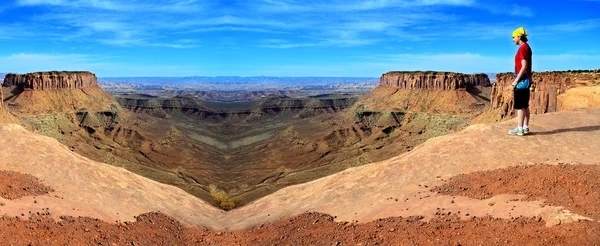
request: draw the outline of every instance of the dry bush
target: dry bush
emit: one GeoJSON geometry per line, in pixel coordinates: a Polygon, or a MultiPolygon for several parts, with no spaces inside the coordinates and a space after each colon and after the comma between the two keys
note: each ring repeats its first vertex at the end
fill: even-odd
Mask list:
{"type": "Polygon", "coordinates": [[[228,195],[225,191],[218,189],[217,185],[211,184],[209,187],[211,196],[218,206],[227,211],[232,209],[242,204],[242,200],[238,198],[233,198],[228,195]]]}

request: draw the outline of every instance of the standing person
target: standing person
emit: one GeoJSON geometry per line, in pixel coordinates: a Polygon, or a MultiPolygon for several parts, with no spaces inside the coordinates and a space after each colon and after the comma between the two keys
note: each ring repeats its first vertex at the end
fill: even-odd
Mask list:
{"type": "Polygon", "coordinates": [[[510,135],[522,136],[529,133],[528,125],[530,117],[529,103],[530,97],[530,92],[532,73],[532,52],[530,47],[528,44],[527,34],[523,27],[519,27],[512,33],[513,42],[520,47],[519,48],[515,57],[515,78],[511,85],[513,87],[514,95],[514,108],[517,112],[518,124],[516,128],[508,131],[510,135]]]}

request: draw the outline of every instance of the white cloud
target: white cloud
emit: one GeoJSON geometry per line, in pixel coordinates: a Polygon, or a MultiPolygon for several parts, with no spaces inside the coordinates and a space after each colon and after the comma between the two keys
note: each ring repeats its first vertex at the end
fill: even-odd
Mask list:
{"type": "MultiPolygon", "coordinates": [[[[310,65],[306,64],[290,65],[259,66],[252,64],[245,64],[235,68],[211,67],[198,67],[187,65],[168,64],[148,65],[134,65],[121,63],[114,57],[107,57],[77,54],[34,54],[21,53],[5,56],[0,56],[0,65],[2,72],[23,73],[40,71],[63,70],[91,71],[101,77],[140,76],[189,76],[200,75],[207,76],[230,75],[253,76],[265,75],[276,76],[308,76],[372,77],[391,71],[431,70],[470,73],[491,73],[511,71],[514,66],[512,56],[493,56],[469,53],[427,54],[389,54],[358,57],[342,65],[310,65]]],[[[586,55],[568,54],[546,55],[534,55],[534,71],[581,69],[600,69],[600,55],[586,55]]],[[[277,39],[272,42],[277,43],[277,39]]]]}
{"type": "Polygon", "coordinates": [[[134,1],[126,2],[91,0],[86,1],[82,0],[70,3],[60,0],[21,0],[20,5],[40,5],[61,6],[56,8],[51,8],[43,14],[36,16],[31,16],[32,24],[28,25],[21,29],[16,26],[0,27],[0,34],[8,33],[9,35],[0,38],[28,38],[21,34],[22,30],[28,33],[35,33],[36,38],[43,38],[55,41],[79,42],[84,41],[89,41],[118,46],[141,46],[179,48],[195,48],[201,45],[191,43],[183,44],[172,41],[175,28],[171,21],[182,17],[189,18],[185,13],[171,13],[167,11],[176,8],[183,8],[189,5],[191,10],[196,6],[200,6],[196,1],[184,0],[170,1],[168,5],[163,7],[159,4],[147,2],[142,3],[134,1]],[[153,11],[163,8],[167,13],[153,11]],[[119,11],[129,11],[132,13],[124,13],[119,11]],[[11,35],[9,33],[19,33],[19,35],[11,35]]]}
{"type": "Polygon", "coordinates": [[[102,10],[123,11],[135,12],[146,11],[175,12],[191,12],[198,11],[204,8],[204,5],[194,0],[174,0],[154,2],[150,1],[130,0],[126,1],[122,0],[74,0],[70,1],[64,0],[18,0],[17,4],[21,6],[58,6],[66,8],[73,8],[80,9],[85,8],[102,10]]]}
{"type": "MultiPolygon", "coordinates": [[[[236,38],[239,33],[252,32],[236,42],[253,46],[273,48],[330,47],[349,47],[388,43],[400,44],[407,42],[441,40],[462,40],[506,38],[519,24],[509,18],[503,23],[481,24],[469,18],[467,10],[464,16],[448,10],[448,6],[466,8],[473,11],[485,10],[500,15],[533,16],[533,11],[528,7],[500,1],[452,0],[341,0],[319,1],[279,0],[258,0],[217,2],[188,0],[41,0],[16,0],[19,6],[45,6],[46,13],[39,16],[30,16],[31,25],[9,24],[0,26],[0,39],[29,38],[35,34],[36,38],[70,42],[93,42],[108,45],[127,47],[143,46],[187,49],[210,45],[199,41],[188,43],[179,43],[173,40],[204,36],[213,40],[216,35],[236,38]],[[272,43],[264,41],[275,37],[286,42],[272,43]]],[[[600,18],[565,23],[551,24],[544,26],[526,26],[535,35],[552,35],[564,31],[573,33],[600,28],[600,18]]]]}
{"type": "Polygon", "coordinates": [[[346,12],[359,11],[375,10],[387,8],[413,8],[426,6],[443,5],[472,6],[475,1],[473,0],[395,0],[360,0],[342,1],[340,0],[336,1],[324,2],[316,4],[307,4],[296,1],[283,1],[264,0],[260,1],[252,1],[251,4],[256,5],[260,11],[281,13],[282,12],[308,12],[312,11],[325,12],[335,12],[342,11],[346,12]]]}
{"type": "MultiPolygon", "coordinates": [[[[425,71],[429,70],[468,73],[495,73],[512,71],[514,67],[514,61],[512,56],[493,56],[469,53],[425,54],[395,54],[375,55],[364,57],[357,57],[359,61],[351,62],[344,65],[294,65],[259,67],[248,67],[248,75],[253,75],[298,76],[305,76],[309,74],[313,76],[355,76],[359,77],[366,76],[376,76],[389,71],[425,71]]],[[[600,68],[600,55],[588,55],[560,54],[562,55],[534,55],[534,71],[581,69],[595,69],[600,68]]]]}
{"type": "Polygon", "coordinates": [[[575,32],[586,31],[600,28],[600,17],[595,19],[590,19],[574,21],[565,23],[550,25],[544,27],[539,29],[547,31],[558,33],[563,32],[575,32]]]}
{"type": "Polygon", "coordinates": [[[501,4],[485,2],[487,3],[480,5],[480,7],[489,11],[495,14],[509,15],[519,17],[532,17],[534,16],[534,12],[531,8],[515,4],[507,4],[501,5],[501,4]]]}
{"type": "Polygon", "coordinates": [[[188,66],[172,65],[165,64],[161,65],[134,65],[117,62],[113,62],[114,57],[107,57],[76,54],[34,54],[20,53],[6,56],[0,56],[0,67],[3,73],[27,73],[29,72],[62,70],[73,71],[89,71],[94,73],[99,77],[141,76],[179,76],[210,75],[211,69],[188,66]]]}
{"type": "Polygon", "coordinates": [[[75,54],[60,55],[42,54],[32,54],[20,53],[18,54],[14,54],[7,56],[0,56],[0,66],[4,72],[12,72],[21,73],[39,71],[62,70],[88,70],[87,63],[91,62],[93,58],[85,55],[75,54]]]}
{"type": "Polygon", "coordinates": [[[22,6],[32,6],[43,5],[58,6],[74,8],[80,8],[85,7],[101,9],[108,10],[123,10],[132,9],[132,5],[122,4],[118,4],[110,1],[98,0],[81,0],[77,1],[55,0],[20,0],[16,2],[22,6]]]}
{"type": "Polygon", "coordinates": [[[534,64],[534,69],[541,71],[565,70],[594,69],[600,69],[600,55],[591,55],[569,54],[558,54],[556,55],[540,55],[534,56],[533,60],[534,64]]]}
{"type": "Polygon", "coordinates": [[[370,58],[377,60],[374,62],[366,62],[372,66],[379,67],[384,70],[385,66],[389,70],[424,70],[445,71],[469,73],[488,72],[492,72],[510,70],[513,60],[509,57],[487,56],[479,54],[465,53],[459,53],[457,54],[400,54],[375,56],[370,58]]]}

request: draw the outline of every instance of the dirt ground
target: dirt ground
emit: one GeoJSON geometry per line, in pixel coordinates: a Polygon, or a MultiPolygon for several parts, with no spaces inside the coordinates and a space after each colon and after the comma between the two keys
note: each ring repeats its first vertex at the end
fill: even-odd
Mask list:
{"type": "Polygon", "coordinates": [[[573,212],[600,221],[600,165],[575,165],[561,164],[559,165],[544,165],[520,166],[490,171],[472,173],[465,175],[459,175],[449,179],[445,185],[433,188],[432,191],[447,195],[465,196],[477,199],[486,199],[499,194],[512,194],[527,195],[529,200],[545,200],[546,204],[562,206],[573,212]]]}
{"type": "MultiPolygon", "coordinates": [[[[586,221],[547,227],[541,217],[528,218],[520,217],[508,220],[489,217],[473,217],[468,220],[461,220],[457,215],[440,210],[432,221],[425,221],[420,217],[392,217],[364,223],[348,222],[335,222],[334,217],[325,214],[308,212],[295,217],[236,231],[217,231],[200,228],[187,228],[177,221],[161,213],[148,213],[138,216],[136,222],[126,222],[114,221],[110,223],[91,218],[62,216],[60,221],[53,220],[48,212],[0,218],[0,241],[7,245],[81,245],[85,244],[116,245],[474,245],[487,244],[510,245],[600,245],[600,224],[596,221],[586,221]]],[[[544,199],[549,203],[563,206],[572,211],[597,219],[600,209],[598,190],[600,169],[599,165],[536,165],[528,167],[514,167],[453,177],[444,185],[432,189],[445,194],[463,195],[475,198],[483,198],[505,193],[523,194],[534,200],[544,199]]],[[[6,185],[9,179],[0,179],[0,185],[6,185]]],[[[29,175],[13,175],[12,177],[31,178],[29,175]]],[[[10,182],[23,182],[16,178],[11,178],[10,182]]]]}
{"type": "Polygon", "coordinates": [[[382,219],[364,224],[334,222],[331,216],[318,213],[306,213],[296,217],[239,231],[227,232],[213,231],[197,228],[185,228],[176,221],[160,213],[151,213],[138,216],[138,222],[111,224],[89,218],[79,218],[63,217],[63,221],[56,222],[43,215],[34,215],[28,220],[6,217],[0,218],[0,240],[6,245],[92,245],[229,245],[479,245],[483,244],[516,245],[596,245],[600,243],[600,223],[588,221],[545,228],[544,222],[537,218],[517,218],[513,220],[502,220],[489,217],[472,219],[464,222],[452,215],[441,215],[428,222],[421,221],[419,217],[404,218],[400,217],[382,219]]]}
{"type": "Polygon", "coordinates": [[[8,171],[0,171],[0,197],[7,199],[16,199],[27,196],[43,195],[53,191],[53,189],[49,187],[42,184],[40,180],[35,177],[31,175],[8,171]]]}

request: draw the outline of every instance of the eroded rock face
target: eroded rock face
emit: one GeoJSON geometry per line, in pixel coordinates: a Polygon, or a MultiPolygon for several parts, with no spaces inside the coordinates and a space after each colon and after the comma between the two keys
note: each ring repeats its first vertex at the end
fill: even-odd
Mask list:
{"type": "Polygon", "coordinates": [[[3,110],[3,102],[4,100],[2,87],[0,85],[0,110],[3,110]]]}
{"type": "Polygon", "coordinates": [[[490,80],[486,74],[466,74],[447,72],[389,72],[382,75],[380,81],[380,85],[396,87],[403,89],[423,89],[446,90],[468,89],[477,86],[490,86],[490,80]]]}
{"type": "Polygon", "coordinates": [[[24,89],[39,90],[75,89],[77,89],[97,85],[97,79],[94,73],[86,72],[60,72],[55,71],[51,72],[39,72],[23,74],[6,74],[4,81],[4,86],[16,86],[24,89]]]}
{"type": "MultiPolygon", "coordinates": [[[[531,89],[531,94],[529,106],[531,113],[536,114],[540,114],[559,111],[560,107],[558,100],[558,96],[565,93],[569,89],[577,87],[599,85],[600,79],[597,72],[543,72],[539,73],[533,73],[532,77],[533,85],[531,89]]],[[[491,111],[495,111],[501,119],[511,117],[514,113],[513,104],[514,106],[513,89],[510,85],[514,78],[513,73],[502,73],[497,75],[496,82],[492,88],[491,99],[491,111]]]]}

